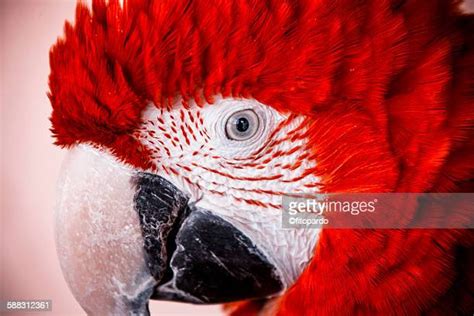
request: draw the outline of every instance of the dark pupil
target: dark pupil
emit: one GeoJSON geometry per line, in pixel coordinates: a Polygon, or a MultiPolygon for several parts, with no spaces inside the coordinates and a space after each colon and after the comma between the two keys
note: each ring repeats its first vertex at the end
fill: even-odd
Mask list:
{"type": "Polygon", "coordinates": [[[238,118],[236,122],[236,127],[239,132],[244,132],[248,130],[249,128],[249,122],[247,118],[243,117],[239,118],[238,118]]]}

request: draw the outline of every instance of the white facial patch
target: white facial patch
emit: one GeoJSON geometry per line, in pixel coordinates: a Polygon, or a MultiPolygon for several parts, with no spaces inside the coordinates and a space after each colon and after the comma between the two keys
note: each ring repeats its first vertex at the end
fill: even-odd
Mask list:
{"type": "MultiPolygon", "coordinates": [[[[245,99],[218,99],[214,104],[201,107],[193,103],[186,108],[179,103],[170,108],[158,108],[150,104],[143,114],[143,124],[135,134],[136,138],[152,152],[153,169],[151,172],[163,177],[191,196],[191,202],[222,217],[244,232],[267,256],[279,270],[282,280],[286,287],[291,286],[311,259],[319,235],[320,229],[281,229],[282,194],[318,193],[319,178],[314,175],[315,162],[307,145],[305,117],[280,113],[270,107],[253,100],[245,99]],[[243,111],[250,111],[258,117],[258,125],[251,137],[244,140],[231,139],[225,129],[234,122],[229,122],[229,118],[235,119],[243,111]]],[[[240,130],[256,127],[248,124],[255,124],[253,119],[240,126],[240,130]]]]}

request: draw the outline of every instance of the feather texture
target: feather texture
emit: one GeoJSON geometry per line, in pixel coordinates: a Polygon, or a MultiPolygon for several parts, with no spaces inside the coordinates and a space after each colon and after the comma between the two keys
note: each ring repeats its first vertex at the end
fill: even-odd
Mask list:
{"type": "MultiPolygon", "coordinates": [[[[213,103],[215,96],[253,98],[280,111],[307,116],[310,155],[318,164],[313,173],[322,179],[320,190],[326,192],[471,192],[474,171],[474,17],[460,14],[459,1],[437,0],[341,0],[329,1],[313,0],[159,1],[129,0],[121,7],[117,1],[94,0],[91,10],[80,2],[77,7],[75,24],[66,23],[64,38],[59,39],[50,52],[51,74],[49,80],[52,108],[52,130],[58,145],[67,147],[80,143],[89,143],[109,149],[120,159],[140,168],[150,168],[152,153],[132,136],[141,125],[142,112],[150,102],[159,107],[168,107],[181,97],[185,108],[191,99],[199,104],[213,103]]],[[[275,302],[275,312],[280,315],[357,314],[470,313],[474,311],[473,234],[471,230],[329,230],[323,232],[310,265],[292,288],[275,302]]],[[[246,315],[259,312],[264,305],[261,301],[239,303],[227,307],[234,315],[246,315]]]]}

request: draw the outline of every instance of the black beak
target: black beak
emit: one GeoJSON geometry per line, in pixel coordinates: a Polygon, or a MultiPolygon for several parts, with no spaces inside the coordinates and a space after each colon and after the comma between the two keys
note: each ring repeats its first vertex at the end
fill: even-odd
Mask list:
{"type": "Polygon", "coordinates": [[[135,208],[139,215],[144,242],[146,261],[150,272],[157,282],[152,298],[195,303],[221,303],[245,299],[269,297],[278,293],[283,289],[283,284],[276,269],[251,239],[229,222],[208,210],[201,209],[188,205],[189,198],[171,183],[163,178],[149,173],[140,173],[135,177],[136,192],[134,200],[135,208]]]}

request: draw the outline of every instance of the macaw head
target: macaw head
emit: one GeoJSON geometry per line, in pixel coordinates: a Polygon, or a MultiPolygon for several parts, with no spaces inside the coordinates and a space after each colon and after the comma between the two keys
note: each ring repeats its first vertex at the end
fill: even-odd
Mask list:
{"type": "MultiPolygon", "coordinates": [[[[150,1],[93,1],[91,10],[79,2],[74,26],[66,22],[65,35],[51,50],[50,97],[53,109],[51,118],[56,144],[69,149],[62,171],[57,212],[57,247],[65,277],[81,306],[90,313],[146,312],[149,298],[198,303],[221,303],[260,298],[277,301],[276,311],[295,310],[300,291],[312,292],[318,300],[326,300],[325,311],[336,311],[343,295],[355,306],[362,298],[354,289],[368,290],[384,271],[397,264],[391,251],[400,248],[399,243],[419,242],[420,237],[376,232],[326,231],[318,229],[285,229],[281,228],[281,195],[325,192],[362,192],[425,191],[436,185],[448,189],[462,174],[450,179],[439,177],[454,140],[463,133],[445,124],[449,121],[458,126],[463,119],[460,115],[447,116],[443,107],[450,96],[443,90],[451,79],[444,75],[453,67],[449,55],[457,43],[443,39],[429,44],[429,37],[413,36],[409,31],[414,24],[435,30],[440,22],[428,15],[417,18],[404,14],[415,9],[396,1],[150,1]],[[386,262],[366,271],[365,261],[386,262]]],[[[416,4],[418,11],[428,10],[446,18],[455,5],[432,1],[416,4]]],[[[438,288],[429,288],[422,294],[428,296],[438,288]]],[[[378,284],[389,292],[394,285],[378,284]]],[[[429,272],[436,276],[438,261],[429,272]]]]}

